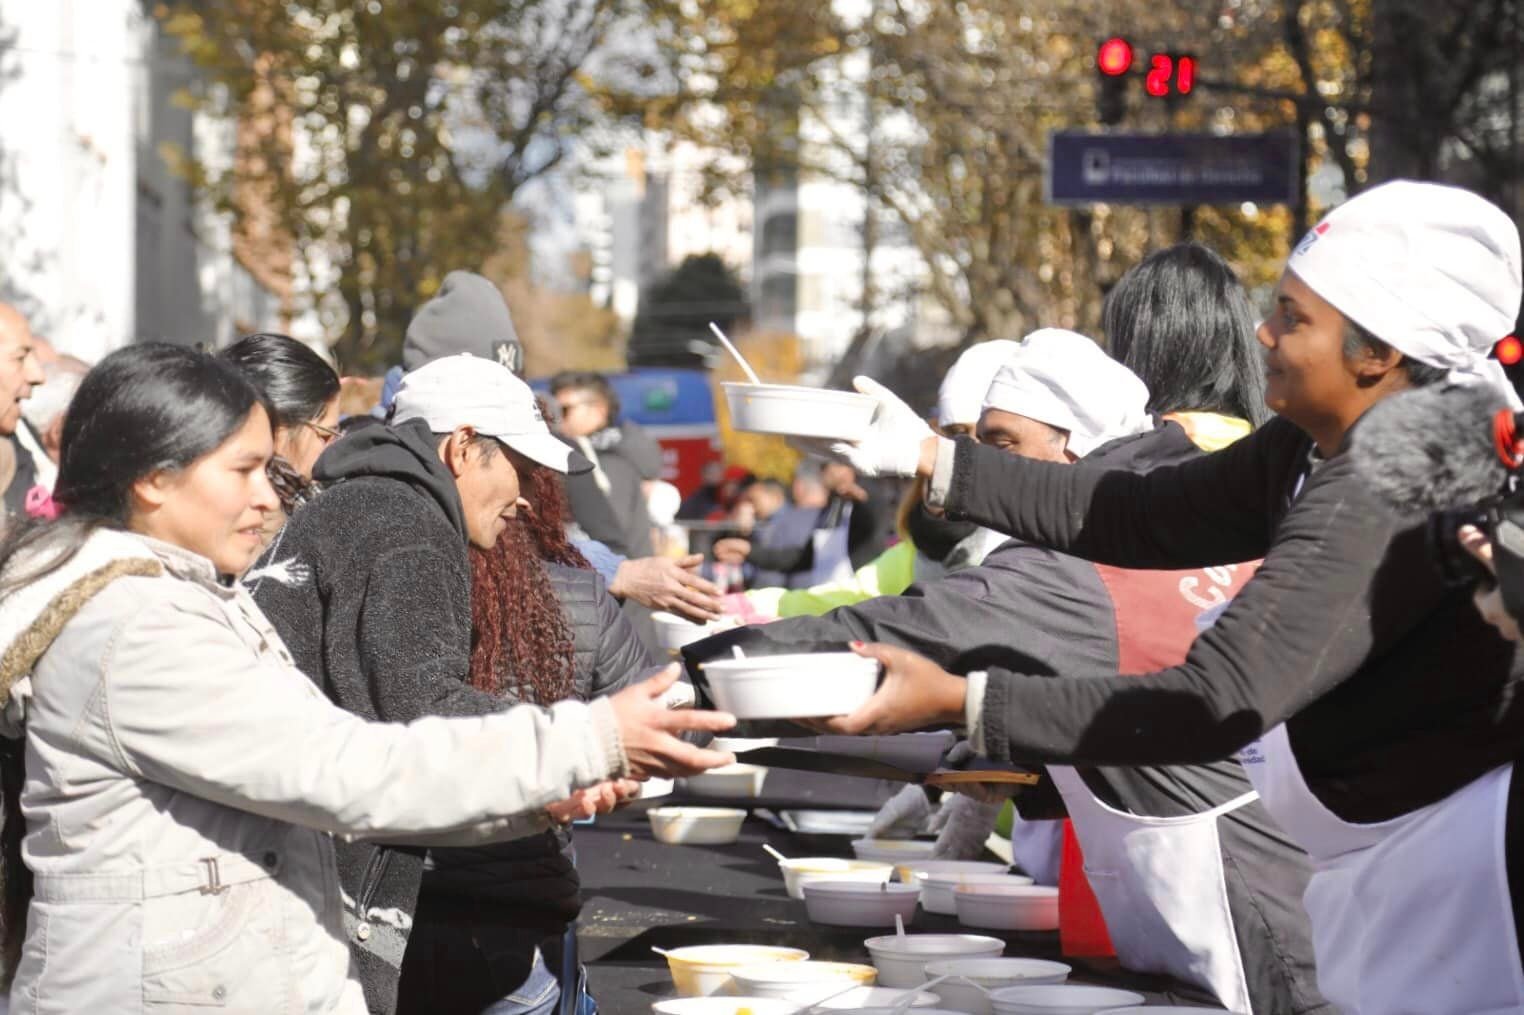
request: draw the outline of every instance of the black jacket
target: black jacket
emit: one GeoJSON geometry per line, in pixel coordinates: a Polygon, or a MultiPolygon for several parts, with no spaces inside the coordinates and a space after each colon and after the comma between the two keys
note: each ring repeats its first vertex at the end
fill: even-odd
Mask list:
{"type": "MultiPolygon", "coordinates": [[[[902,596],[877,598],[815,618],[798,618],[730,631],[690,647],[684,654],[690,663],[730,653],[730,645],[743,645],[749,654],[772,654],[816,648],[840,649],[850,640],[885,642],[912,649],[953,672],[1005,668],[1046,677],[1118,669],[1118,613],[1108,588],[1088,561],[1012,540],[989,555],[982,566],[965,569],[933,582],[914,585],[902,596]]],[[[1257,802],[1229,813],[1219,824],[1223,867],[1241,955],[1257,1012],[1302,1013],[1323,1010],[1325,1003],[1316,990],[1309,923],[1300,901],[1311,872],[1305,855],[1286,839],[1257,802]]],[[[1198,813],[1241,796],[1252,788],[1237,761],[1219,761],[1187,766],[1081,769],[1079,773],[1093,793],[1118,809],[1141,815],[1168,817],[1198,813]]],[[[1145,435],[1116,441],[1092,453],[1089,460],[1113,469],[1145,470],[1202,456],[1179,426],[1170,422],[1145,435]]],[[[1039,792],[1024,794],[1016,802],[1026,818],[1062,817],[1062,803],[1046,780],[1039,792]]]]}

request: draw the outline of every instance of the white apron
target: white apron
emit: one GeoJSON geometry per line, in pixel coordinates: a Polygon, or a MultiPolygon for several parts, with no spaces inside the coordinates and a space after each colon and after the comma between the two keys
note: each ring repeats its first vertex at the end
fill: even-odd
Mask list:
{"type": "Polygon", "coordinates": [[[1218,836],[1218,819],[1258,798],[1252,791],[1205,812],[1171,817],[1140,816],[1118,810],[1096,798],[1073,767],[1048,765],[1048,771],[1062,795],[1084,855],[1084,871],[1102,911],[1117,957],[1124,966],[1137,971],[1162,973],[1213,992],[1226,1009],[1252,1015],[1248,986],[1229,905],[1218,836]]]}
{"type": "Polygon", "coordinates": [[[814,554],[808,587],[824,584],[850,581],[854,575],[849,552],[848,530],[852,508],[848,505],[837,525],[829,529],[814,529],[811,534],[814,554]]]}
{"type": "Polygon", "coordinates": [[[1315,870],[1303,901],[1311,919],[1320,991],[1344,1015],[1475,1015],[1524,1011],[1524,984],[1506,874],[1505,821],[1512,764],[1496,769],[1430,806],[1379,824],[1345,823],[1312,795],[1300,771],[1284,727],[1278,725],[1239,757],[1269,812],[1287,835],[1310,855],[1315,870]]]}

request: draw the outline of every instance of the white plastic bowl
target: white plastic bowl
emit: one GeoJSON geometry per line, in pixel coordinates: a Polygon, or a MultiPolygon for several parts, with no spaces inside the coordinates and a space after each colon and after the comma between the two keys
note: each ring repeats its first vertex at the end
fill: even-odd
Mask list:
{"type": "MultiPolygon", "coordinates": [[[[882,1008],[889,1009],[902,1002],[909,991],[884,987],[858,987],[819,1001],[813,1001],[806,997],[802,1001],[820,1010],[833,1011],[856,1011],[882,1008]]],[[[917,991],[909,1007],[914,1010],[937,1008],[940,999],[937,994],[925,991],[917,991]]],[[[790,1000],[801,1001],[799,996],[791,996],[790,1000]]]]}
{"type": "Polygon", "coordinates": [[[673,652],[679,651],[688,645],[725,630],[738,626],[740,622],[737,618],[727,617],[705,623],[698,623],[673,613],[659,610],[651,615],[658,642],[663,649],[673,652]]]}
{"type": "Polygon", "coordinates": [[[724,997],[691,997],[665,1000],[653,1003],[651,1010],[656,1015],[797,1015],[801,1007],[792,1002],[769,998],[728,996],[724,997]]]}
{"type": "Polygon", "coordinates": [[[975,873],[998,874],[1009,873],[1009,867],[1002,863],[990,861],[955,860],[927,860],[899,865],[901,879],[906,883],[924,888],[924,875],[936,873],[975,873]]]}
{"type": "Polygon", "coordinates": [[[882,883],[890,880],[894,869],[891,865],[875,861],[850,860],[832,857],[792,858],[778,863],[784,878],[788,895],[793,899],[804,900],[803,887],[809,883],[828,880],[839,881],[856,881],[870,883],[882,883]]]}
{"type": "Polygon", "coordinates": [[[809,953],[800,949],[757,945],[702,945],[669,950],[665,957],[678,994],[686,998],[734,993],[733,973],[739,969],[764,963],[783,961],[804,961],[809,959],[809,953]]]}
{"type": "Polygon", "coordinates": [[[1130,1006],[1122,1008],[1108,1009],[1099,1015],[1215,1015],[1239,1015],[1226,1009],[1185,1006],[1130,1006]]]}
{"type": "Polygon", "coordinates": [[[675,787],[675,780],[653,777],[642,782],[639,795],[640,799],[652,799],[670,795],[675,787]]]}
{"type": "Polygon", "coordinates": [[[735,843],[748,812],[742,809],[672,806],[655,808],[647,812],[654,836],[660,841],[667,844],[708,845],[735,843]]]}
{"type": "Polygon", "coordinates": [[[872,965],[808,960],[765,963],[736,970],[732,975],[738,991],[744,995],[791,1000],[798,1004],[807,1004],[842,991],[851,985],[872,986],[878,974],[872,965]]]}
{"type": "Polygon", "coordinates": [[[1114,988],[1066,983],[1055,985],[1018,986],[997,990],[991,996],[991,1002],[995,1015],[1093,1015],[1121,1006],[1141,1005],[1145,998],[1134,992],[1114,988]]]}
{"type": "MultiPolygon", "coordinates": [[[[859,1008],[836,1009],[847,1015],[897,1015],[902,1009],[898,1007],[863,1007],[859,1008]]],[[[922,1008],[916,1005],[913,1009],[925,1015],[963,1015],[955,1010],[939,1007],[930,1007],[922,1008]]]]}
{"type": "Polygon", "coordinates": [[[854,392],[786,385],[725,382],[722,386],[727,401],[732,427],[739,431],[854,441],[867,433],[877,406],[875,398],[854,392]]]}
{"type": "Polygon", "coordinates": [[[958,888],[973,885],[1001,884],[1015,886],[1027,886],[1033,884],[1032,878],[1003,871],[945,871],[941,872],[929,872],[921,879],[922,895],[922,904],[929,912],[953,916],[957,911],[955,893],[958,888]]]}
{"type": "Polygon", "coordinates": [[[936,987],[945,1005],[975,1015],[991,1015],[993,1009],[987,992],[1010,986],[1056,984],[1065,982],[1071,970],[1067,964],[1040,959],[1000,957],[941,961],[927,964],[926,970],[928,977],[949,977],[936,987]]]}
{"type": "Polygon", "coordinates": [[[838,926],[863,927],[877,927],[894,926],[896,915],[907,925],[913,919],[919,899],[919,891],[913,887],[897,883],[867,884],[851,881],[822,880],[807,884],[803,888],[808,918],[814,923],[838,926]]]}
{"type": "Polygon", "coordinates": [[[935,842],[910,839],[871,839],[866,838],[853,840],[851,844],[855,856],[860,859],[881,861],[903,866],[918,861],[930,859],[935,848],[935,842]]]}
{"type": "Polygon", "coordinates": [[[997,957],[1003,953],[1006,944],[998,938],[979,935],[945,934],[928,934],[888,935],[866,939],[864,943],[879,973],[879,984],[887,987],[906,988],[917,987],[927,981],[926,966],[935,961],[959,958],[997,957]]]}
{"type": "Polygon", "coordinates": [[[768,771],[765,767],[738,763],[713,769],[696,776],[687,777],[683,782],[684,790],[693,796],[724,799],[755,798],[760,795],[768,771]]]}
{"type": "Polygon", "coordinates": [[[960,924],[974,928],[1029,931],[1053,931],[1059,928],[1059,893],[1056,887],[1028,885],[973,884],[960,887],[955,891],[956,911],[960,924]]]}
{"type": "Polygon", "coordinates": [[[712,660],[701,665],[717,708],[741,719],[781,719],[836,716],[851,713],[870,698],[876,687],[880,668],[877,661],[846,652],[823,652],[712,660]]]}

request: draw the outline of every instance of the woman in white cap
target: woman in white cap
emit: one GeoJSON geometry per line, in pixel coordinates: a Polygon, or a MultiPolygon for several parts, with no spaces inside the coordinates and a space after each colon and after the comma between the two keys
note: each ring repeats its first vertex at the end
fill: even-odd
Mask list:
{"type": "Polygon", "coordinates": [[[1199,566],[1264,556],[1262,568],[1195,643],[1185,663],[1141,676],[1095,673],[1082,680],[1054,680],[997,670],[964,679],[907,652],[868,646],[890,669],[880,691],[859,713],[834,723],[841,732],[885,731],[967,721],[975,746],[991,756],[1042,762],[1116,765],[1203,762],[1237,752],[1269,811],[1316,864],[1304,902],[1312,919],[1321,990],[1340,1011],[1354,1013],[1519,1011],[1524,1003],[1516,912],[1524,911],[1524,792],[1512,781],[1512,761],[1524,739],[1524,707],[1514,650],[1476,615],[1467,592],[1443,587],[1419,527],[1396,521],[1358,478],[1344,449],[1364,412],[1390,394],[1440,380],[1507,385],[1487,351],[1513,327],[1522,294],[1519,231],[1499,209],[1471,193],[1433,184],[1397,182],[1365,192],[1327,216],[1294,250],[1259,338],[1266,350],[1267,404],[1281,417],[1221,453],[1142,475],[1025,461],[929,434],[902,405],[885,403],[868,438],[840,449],[862,470],[929,476],[932,496],[952,513],[1096,561],[1131,567],[1199,566]]]}

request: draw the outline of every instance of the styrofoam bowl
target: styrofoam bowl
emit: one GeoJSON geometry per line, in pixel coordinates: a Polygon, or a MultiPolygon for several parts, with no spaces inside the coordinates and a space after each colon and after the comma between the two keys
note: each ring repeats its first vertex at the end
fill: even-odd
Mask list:
{"type": "Polygon", "coordinates": [[[704,623],[695,622],[672,612],[658,611],[650,614],[659,645],[667,651],[676,652],[693,643],[725,630],[738,626],[740,622],[737,618],[726,617],[704,623]]]}
{"type": "MultiPolygon", "coordinates": [[[[815,1002],[806,998],[801,1002],[823,1011],[855,1011],[882,1008],[890,1009],[903,1002],[908,990],[875,986],[871,987],[858,987],[815,1002]]],[[[940,999],[937,994],[926,991],[917,991],[909,1006],[914,1011],[937,1008],[940,999]]],[[[799,996],[791,996],[791,1000],[800,1000],[799,996]]]]}
{"type": "MultiPolygon", "coordinates": [[[[896,1015],[904,1009],[897,1007],[862,1007],[858,1008],[834,1009],[841,1011],[845,1015],[896,1015]]],[[[940,1007],[913,1008],[923,1015],[963,1015],[955,1010],[940,1007]]]]}
{"type": "Polygon", "coordinates": [[[778,946],[720,944],[683,947],[667,951],[665,957],[678,994],[686,998],[734,993],[733,973],[739,969],[764,963],[782,961],[806,961],[810,954],[804,950],[778,946]]]}
{"type": "Polygon", "coordinates": [[[933,859],[898,865],[901,880],[908,884],[912,884],[924,888],[924,875],[935,873],[974,873],[997,874],[1009,873],[1009,866],[1000,862],[989,861],[933,859]]]}
{"type": "Polygon", "coordinates": [[[656,807],[647,812],[654,836],[663,843],[690,845],[712,845],[735,843],[748,812],[740,809],[679,806],[656,807]]]}
{"type": "Polygon", "coordinates": [[[993,992],[990,999],[995,1015],[1094,1015],[1116,1007],[1141,1005],[1146,998],[1135,992],[1107,987],[1067,983],[1052,985],[1034,985],[1003,988],[993,992]]]}
{"type": "Polygon", "coordinates": [[[991,1015],[993,1009],[987,992],[1010,986],[1065,983],[1072,968],[1066,964],[1042,959],[1010,957],[947,960],[929,963],[925,969],[929,978],[948,977],[936,987],[945,1005],[975,1015],[991,1015]]]}
{"type": "Polygon", "coordinates": [[[808,917],[814,923],[838,926],[861,927],[879,927],[894,926],[897,915],[906,925],[913,919],[919,900],[919,889],[899,883],[864,884],[859,882],[821,880],[804,885],[803,889],[808,917]]]}
{"type": "Polygon", "coordinates": [[[973,928],[1030,931],[1053,931],[1059,928],[1059,890],[1055,887],[1031,885],[971,884],[955,889],[956,912],[960,924],[973,928]]]}
{"type": "Polygon", "coordinates": [[[657,1015],[796,1015],[801,1009],[798,1004],[773,998],[730,996],[707,996],[678,998],[652,1003],[651,1011],[657,1015]]]}
{"type": "Polygon", "coordinates": [[[652,799],[670,795],[675,787],[675,780],[653,777],[642,782],[639,795],[639,799],[652,799]]]}
{"type": "Polygon", "coordinates": [[[722,386],[726,399],[732,427],[740,431],[781,435],[846,440],[856,440],[867,434],[877,406],[877,400],[861,393],[788,385],[723,382],[722,386]]]}
{"type": "Polygon", "coordinates": [[[876,981],[877,971],[873,966],[864,964],[807,960],[765,963],[736,970],[732,975],[738,991],[748,996],[776,998],[807,1004],[840,992],[850,985],[871,986],[876,981]]]}
{"type": "Polygon", "coordinates": [[[889,882],[894,870],[892,865],[875,861],[850,860],[834,857],[811,857],[807,858],[792,858],[778,863],[789,897],[799,900],[804,900],[803,887],[809,883],[828,880],[873,883],[889,882]]]}
{"type": "Polygon", "coordinates": [[[879,663],[849,652],[822,652],[712,660],[701,665],[716,707],[741,719],[783,719],[847,715],[869,700],[877,686],[879,663]]]}
{"type": "Polygon", "coordinates": [[[930,859],[937,844],[931,841],[908,839],[879,839],[865,838],[852,840],[851,846],[856,857],[860,859],[881,861],[902,866],[917,861],[930,859]]]}
{"type": "Polygon", "coordinates": [[[1028,886],[1033,884],[1033,879],[1024,875],[1018,875],[1003,871],[998,872],[980,871],[943,871],[927,873],[921,880],[922,904],[929,912],[947,915],[957,914],[956,890],[963,886],[999,884],[1015,886],[1028,886]]]}
{"type": "Polygon", "coordinates": [[[739,763],[709,770],[699,775],[688,777],[682,781],[685,792],[697,797],[734,799],[755,798],[760,794],[768,772],[766,767],[739,763]]]}
{"type": "Polygon", "coordinates": [[[935,961],[959,958],[997,957],[1003,953],[1006,944],[1000,939],[981,935],[940,933],[928,934],[887,935],[867,939],[864,943],[879,974],[879,984],[886,987],[905,988],[917,987],[927,981],[926,966],[935,961]]]}
{"type": "Polygon", "coordinates": [[[1140,1005],[1109,1009],[1099,1015],[1215,1015],[1241,1015],[1227,1009],[1186,1006],[1156,1006],[1140,1005]]]}

